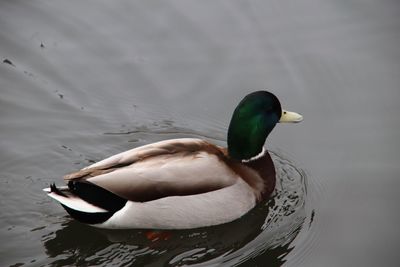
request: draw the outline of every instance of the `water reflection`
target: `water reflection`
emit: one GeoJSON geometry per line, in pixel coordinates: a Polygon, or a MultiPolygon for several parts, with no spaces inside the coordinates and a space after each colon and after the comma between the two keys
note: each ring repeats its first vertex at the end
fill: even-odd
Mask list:
{"type": "Polygon", "coordinates": [[[251,266],[268,263],[269,266],[281,266],[285,261],[286,255],[294,248],[293,241],[302,229],[307,216],[305,211],[306,199],[306,177],[302,171],[297,169],[287,160],[277,154],[271,153],[277,170],[277,185],[274,197],[258,206],[240,219],[224,225],[188,230],[159,231],[143,230],[108,230],[92,228],[74,221],[69,221],[61,225],[61,229],[42,237],[44,246],[53,266],[77,265],[82,266],[91,266],[95,265],[106,266],[114,264],[120,266],[179,266],[183,265],[198,266],[216,266],[223,263],[229,266],[244,265],[251,266]]]}

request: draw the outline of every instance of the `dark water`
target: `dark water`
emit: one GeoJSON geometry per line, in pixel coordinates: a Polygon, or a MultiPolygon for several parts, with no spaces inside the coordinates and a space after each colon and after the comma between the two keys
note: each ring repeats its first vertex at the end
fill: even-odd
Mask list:
{"type": "Polygon", "coordinates": [[[4,1],[0,2],[0,225],[0,266],[179,266],[183,265],[206,266],[231,265],[259,266],[398,266],[400,172],[400,3],[388,0],[208,1],[4,1]],[[235,105],[246,93],[267,88],[277,94],[285,108],[303,113],[305,121],[296,125],[278,125],[267,141],[278,172],[278,184],[274,197],[235,222],[215,227],[183,231],[153,232],[136,230],[126,231],[109,231],[94,229],[70,220],[60,206],[47,198],[41,189],[53,181],[62,182],[62,175],[121,151],[158,140],[181,137],[201,137],[221,145],[225,144],[227,125],[235,105]]]}

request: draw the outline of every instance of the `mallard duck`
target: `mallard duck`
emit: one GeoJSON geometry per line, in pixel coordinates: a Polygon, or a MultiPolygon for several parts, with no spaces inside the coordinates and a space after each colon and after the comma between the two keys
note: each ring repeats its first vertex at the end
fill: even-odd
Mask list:
{"type": "Polygon", "coordinates": [[[279,122],[300,122],[303,118],[299,114],[283,110],[277,96],[264,90],[247,94],[234,111],[229,125],[227,139],[227,148],[220,147],[202,139],[186,138],[166,140],[138,147],[112,156],[73,173],[64,176],[67,186],[56,187],[54,183],[44,190],[52,198],[59,202],[72,217],[79,221],[96,227],[116,229],[138,228],[165,229],[188,229],[223,224],[239,218],[255,207],[257,203],[269,197],[275,188],[275,172],[274,165],[268,151],[264,149],[265,140],[274,127],[279,122]]]}

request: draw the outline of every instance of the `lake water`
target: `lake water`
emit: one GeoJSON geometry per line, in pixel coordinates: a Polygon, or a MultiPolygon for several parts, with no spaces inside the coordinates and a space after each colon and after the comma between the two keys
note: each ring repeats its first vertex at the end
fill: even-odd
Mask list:
{"type": "Polygon", "coordinates": [[[201,1],[0,1],[0,241],[0,266],[279,266],[398,266],[400,234],[398,207],[400,190],[400,2],[391,0],[201,1]],[[62,184],[62,175],[119,152],[163,139],[185,137],[200,137],[221,145],[225,144],[227,127],[233,110],[244,94],[265,88],[275,93],[287,109],[303,113],[305,120],[297,125],[278,125],[265,143],[273,157],[279,175],[275,195],[238,220],[221,226],[181,231],[108,231],[91,228],[70,219],[59,205],[47,197],[41,190],[52,182],[62,184]]]}

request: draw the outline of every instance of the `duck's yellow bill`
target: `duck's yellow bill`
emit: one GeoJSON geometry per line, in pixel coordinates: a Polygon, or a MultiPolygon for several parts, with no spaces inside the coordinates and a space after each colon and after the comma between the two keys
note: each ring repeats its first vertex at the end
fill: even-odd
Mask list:
{"type": "Polygon", "coordinates": [[[282,114],[280,119],[279,122],[282,123],[297,123],[302,121],[303,120],[303,116],[295,112],[288,111],[286,110],[282,110],[282,114]]]}

